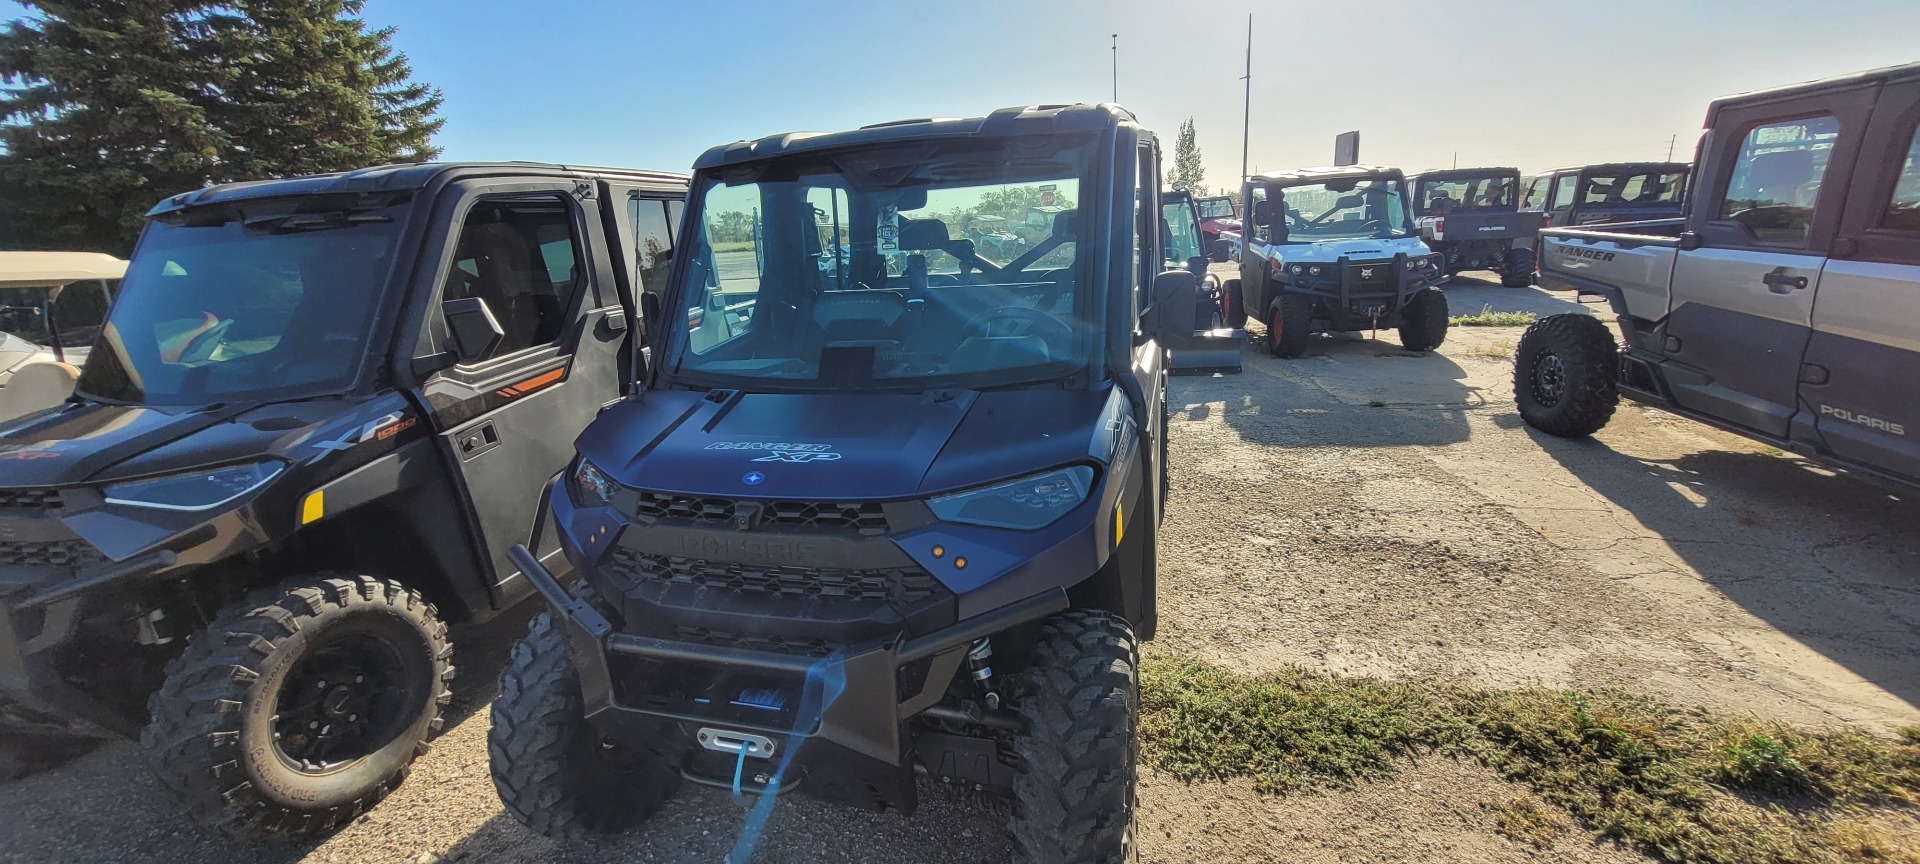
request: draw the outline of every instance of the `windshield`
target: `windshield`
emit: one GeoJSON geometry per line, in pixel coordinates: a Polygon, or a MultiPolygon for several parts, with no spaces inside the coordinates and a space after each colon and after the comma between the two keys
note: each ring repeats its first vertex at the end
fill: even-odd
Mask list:
{"type": "Polygon", "coordinates": [[[1275,190],[1275,197],[1284,210],[1286,231],[1280,242],[1305,243],[1344,239],[1388,239],[1405,236],[1406,220],[1400,179],[1382,178],[1358,181],[1346,180],[1289,186],[1275,190]]]}
{"type": "Polygon", "coordinates": [[[372,202],[360,196],[315,196],[200,209],[158,217],[144,232],[115,302],[76,387],[80,392],[109,400],[173,406],[195,406],[240,399],[297,398],[339,390],[352,383],[361,360],[398,229],[401,202],[390,195],[372,202]]]}
{"type": "Polygon", "coordinates": [[[1221,196],[1198,199],[1195,203],[1202,220],[1227,217],[1233,217],[1235,213],[1233,199],[1229,196],[1221,196]]]}
{"type": "Polygon", "coordinates": [[[119,280],[85,279],[59,287],[0,287],[0,333],[43,346],[54,345],[53,328],[58,327],[59,343],[65,349],[83,349],[91,343],[99,329],[119,280]]]}
{"type": "Polygon", "coordinates": [[[1072,231],[1090,149],[1084,136],[1062,138],[949,141],[866,148],[773,160],[696,181],[689,220],[690,266],[675,272],[679,308],[669,319],[666,373],[701,384],[761,389],[987,387],[1056,380],[1089,366],[1095,347],[1088,321],[1095,307],[1072,231]]]}
{"type": "Polygon", "coordinates": [[[1580,203],[1584,205],[1622,205],[1679,203],[1684,185],[1685,173],[1674,171],[1642,171],[1588,174],[1580,203]]]}
{"type": "Polygon", "coordinates": [[[1489,208],[1512,208],[1516,206],[1518,180],[1515,176],[1504,174],[1483,175],[1419,181],[1416,195],[1419,211],[1425,215],[1441,215],[1458,210],[1489,208]]]}
{"type": "Polygon", "coordinates": [[[1174,266],[1183,268],[1188,260],[1195,257],[1203,257],[1201,242],[1192,203],[1185,199],[1176,199],[1163,204],[1163,243],[1168,261],[1174,266]]]}

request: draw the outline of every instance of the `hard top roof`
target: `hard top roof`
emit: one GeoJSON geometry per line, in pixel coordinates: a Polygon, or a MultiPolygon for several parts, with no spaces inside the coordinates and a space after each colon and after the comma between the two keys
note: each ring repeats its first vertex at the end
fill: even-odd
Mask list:
{"type": "Polygon", "coordinates": [[[41,251],[0,251],[0,287],[54,287],[88,279],[118,279],[123,277],[127,266],[125,260],[104,253],[41,251]]]}
{"type": "Polygon", "coordinates": [[[1789,97],[1796,97],[1831,88],[1843,88],[1871,81],[1891,82],[1920,80],[1920,62],[1917,62],[1850,73],[1826,78],[1725,96],[1710,102],[1706,118],[1706,127],[1712,128],[1717,113],[1725,108],[1789,97]]]}
{"type": "Polygon", "coordinates": [[[775,157],[854,146],[938,138],[973,136],[981,137],[1095,132],[1137,122],[1134,114],[1113,103],[1090,103],[1018,106],[999,109],[981,118],[920,118],[875,124],[844,132],[791,132],[711,147],[695,161],[695,171],[775,157]]]}
{"type": "Polygon", "coordinates": [[[424,188],[439,178],[451,176],[507,176],[602,177],[684,188],[689,181],[686,175],[659,171],[595,167],[529,162],[451,162],[447,163],[404,163],[369,167],[342,172],[223,184],[170,196],[154,206],[149,216],[183,208],[256,199],[304,195],[398,191],[424,188]]]}
{"type": "Polygon", "coordinates": [[[1333,166],[1293,169],[1258,174],[1249,179],[1270,183],[1290,184],[1348,178],[1363,178],[1371,176],[1388,175],[1395,177],[1404,177],[1399,168],[1373,165],[1354,165],[1350,166],[1333,166]]]}
{"type": "Polygon", "coordinates": [[[1471,177],[1482,177],[1491,174],[1501,174],[1517,176],[1521,173],[1515,167],[1481,167],[1479,168],[1455,168],[1430,170],[1407,175],[1407,180],[1432,180],[1471,177]]]}
{"type": "Polygon", "coordinates": [[[1540,176],[1580,171],[1587,172],[1620,172],[1657,170],[1665,173],[1690,171],[1691,163],[1678,162],[1648,161],[1646,162],[1625,162],[1603,163],[1560,167],[1541,172],[1540,176]]]}

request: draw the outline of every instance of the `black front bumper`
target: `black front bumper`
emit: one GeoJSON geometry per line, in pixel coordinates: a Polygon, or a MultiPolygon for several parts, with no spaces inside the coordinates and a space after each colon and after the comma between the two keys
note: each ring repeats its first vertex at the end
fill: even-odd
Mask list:
{"type": "Polygon", "coordinates": [[[666,732],[689,742],[682,770],[693,781],[725,786],[738,765],[745,765],[740,782],[741,789],[762,792],[802,791],[814,796],[870,808],[891,807],[910,813],[916,804],[913,757],[906,722],[940,702],[974,641],[1062,611],[1069,605],[1065,591],[1057,588],[912,638],[902,631],[831,649],[827,654],[774,651],[621,632],[592,604],[572,596],[523,546],[513,546],[508,555],[564,621],[589,720],[610,737],[653,741],[666,732]],[[737,761],[699,746],[702,730],[734,736],[760,736],[773,744],[773,756],[737,761]]]}
{"type": "Polygon", "coordinates": [[[1331,330],[1337,332],[1355,331],[1375,326],[1398,327],[1401,311],[1409,296],[1438,282],[1439,272],[1428,264],[1431,258],[1418,261],[1413,269],[1408,269],[1409,256],[1401,252],[1390,259],[1355,261],[1342,256],[1334,264],[1322,264],[1323,273],[1316,275],[1306,271],[1294,275],[1291,264],[1283,274],[1285,291],[1311,296],[1320,301],[1331,321],[1331,330]]]}

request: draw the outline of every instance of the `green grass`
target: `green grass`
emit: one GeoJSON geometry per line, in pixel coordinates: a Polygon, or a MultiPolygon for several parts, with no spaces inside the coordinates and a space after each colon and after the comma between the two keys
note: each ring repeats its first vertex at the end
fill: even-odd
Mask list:
{"type": "Polygon", "coordinates": [[[1536,320],[1536,314],[1531,312],[1495,312],[1488,303],[1478,314],[1453,316],[1449,320],[1451,326],[1528,326],[1536,320]]]}
{"type": "Polygon", "coordinates": [[[719,253],[749,251],[755,249],[753,241],[728,241],[724,242],[717,242],[712,244],[712,252],[719,253]]]}
{"type": "MultiPolygon", "coordinates": [[[[1920,804],[1920,730],[1889,739],[1856,730],[1816,730],[1676,708],[1624,692],[1576,693],[1538,689],[1492,690],[1332,676],[1295,669],[1249,678],[1195,660],[1148,657],[1143,662],[1143,754],[1152,765],[1186,780],[1248,778],[1262,791],[1278,793],[1388,778],[1411,757],[1438,755],[1482,763],[1602,836],[1625,841],[1664,861],[1712,864],[1782,864],[1802,862],[1920,862],[1920,847],[1881,826],[1880,815],[1920,804]]],[[[1553,814],[1526,801],[1492,808],[1496,830],[1520,841],[1544,846],[1558,831],[1553,814]]]]}

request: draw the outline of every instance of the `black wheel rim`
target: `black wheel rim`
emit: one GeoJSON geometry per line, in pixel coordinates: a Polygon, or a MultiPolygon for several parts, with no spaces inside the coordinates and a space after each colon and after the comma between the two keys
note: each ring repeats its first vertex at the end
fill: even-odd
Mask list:
{"type": "Polygon", "coordinates": [[[281,685],[271,723],[276,754],[287,767],[304,774],[321,775],[337,772],[383,749],[412,726],[425,699],[422,668],[394,638],[377,627],[356,627],[322,635],[289,671],[281,685]]]}
{"type": "Polygon", "coordinates": [[[1564,397],[1566,388],[1566,374],[1563,362],[1556,354],[1550,351],[1542,351],[1536,359],[1532,381],[1532,394],[1538,404],[1548,407],[1555,405],[1564,397]]]}

